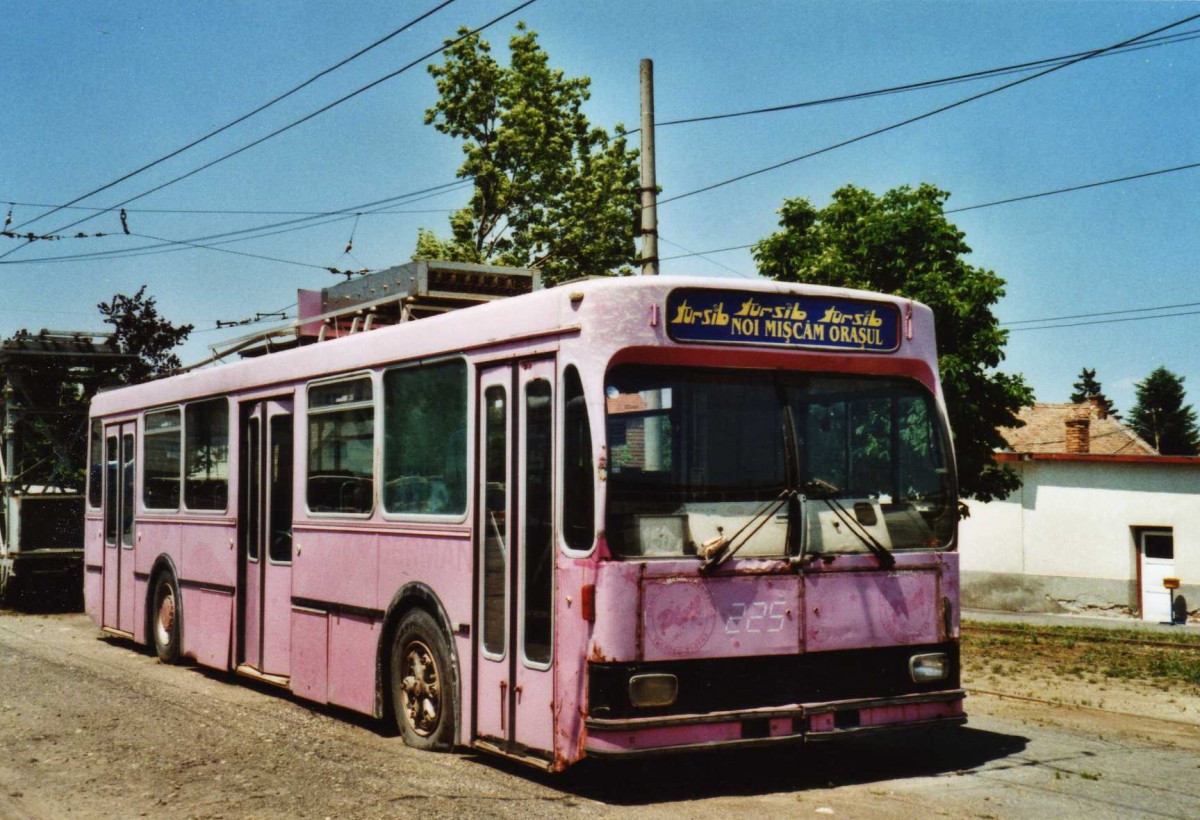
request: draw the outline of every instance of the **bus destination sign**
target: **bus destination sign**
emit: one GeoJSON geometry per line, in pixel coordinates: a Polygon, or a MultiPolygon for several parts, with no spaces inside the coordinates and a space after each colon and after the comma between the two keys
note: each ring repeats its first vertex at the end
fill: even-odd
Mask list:
{"type": "Polygon", "coordinates": [[[681,288],[673,291],[667,297],[667,331],[673,341],[690,343],[764,345],[866,352],[895,352],[900,345],[900,313],[896,305],[879,302],[864,302],[844,298],[725,290],[681,288]]]}

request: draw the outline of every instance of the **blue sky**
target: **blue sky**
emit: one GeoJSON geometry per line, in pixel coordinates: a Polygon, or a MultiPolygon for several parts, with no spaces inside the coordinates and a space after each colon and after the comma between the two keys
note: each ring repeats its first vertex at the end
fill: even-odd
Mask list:
{"type": "MultiPolygon", "coordinates": [[[[60,204],[124,174],[247,112],[434,6],[437,2],[60,2],[7,7],[0,42],[0,203],[60,204]]],[[[1105,47],[1200,12],[1200,4],[1161,2],[626,2],[622,0],[540,0],[485,34],[500,55],[518,17],[539,33],[554,66],[594,81],[587,114],[597,125],[638,124],[638,60],[654,59],[659,121],[823,98],[1105,47]]],[[[1200,162],[1200,39],[1089,60],[921,122],[716,190],[663,205],[659,215],[663,257],[751,243],[772,232],[783,199],[804,196],[820,206],[848,182],[876,191],[928,181],[950,191],[953,208],[1200,162]]],[[[183,358],[203,359],[207,346],[247,329],[216,331],[213,325],[291,306],[298,287],[317,288],[339,281],[322,266],[382,268],[409,260],[419,226],[445,231],[447,212],[465,202],[466,192],[453,190],[380,214],[223,246],[300,265],[202,249],[118,258],[36,262],[38,258],[140,247],[149,240],[124,236],[115,212],[69,230],[115,232],[114,236],[33,244],[1,260],[7,295],[0,303],[0,334],[28,328],[100,328],[95,303],[146,284],[166,317],[198,326],[183,358]],[[353,256],[342,254],[353,230],[353,256]]],[[[1009,283],[998,311],[1002,323],[1198,302],[1200,167],[1127,183],[953,214],[973,250],[972,263],[995,271],[1009,283]]],[[[127,206],[132,233],[170,239],[190,239],[286,219],[274,215],[163,213],[168,210],[330,211],[452,182],[461,157],[456,143],[422,123],[435,94],[431,77],[419,66],[280,136],[127,206]]],[[[845,103],[657,130],[658,178],[667,198],[904,120],[1024,75],[1009,76],[845,103]]],[[[1133,406],[1133,385],[1160,364],[1185,377],[1190,401],[1200,403],[1197,315],[1149,319],[1139,313],[1095,318],[1134,321],[1012,332],[1003,369],[1023,373],[1041,401],[1065,401],[1082,366],[1091,367],[1122,411],[1133,406]]],[[[416,27],[247,122],[81,205],[109,206],[234,150],[394,70],[441,44],[460,25],[476,26],[514,7],[518,0],[458,0],[416,27]]],[[[754,276],[754,264],[745,250],[665,261],[665,275],[754,276]]],[[[29,227],[46,232],[87,214],[66,210],[29,227]]],[[[17,225],[44,210],[20,204],[12,208],[17,225]]],[[[1200,31],[1200,19],[1172,31],[1200,31]]],[[[0,238],[0,254],[19,243],[0,238]]]]}

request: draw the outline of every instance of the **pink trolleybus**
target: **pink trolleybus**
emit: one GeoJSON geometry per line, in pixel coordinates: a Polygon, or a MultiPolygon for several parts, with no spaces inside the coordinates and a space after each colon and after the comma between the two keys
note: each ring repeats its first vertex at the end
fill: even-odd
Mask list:
{"type": "Polygon", "coordinates": [[[359,308],[351,326],[330,288],[308,328],[315,343],[100,394],[93,402],[85,583],[87,611],[104,632],[152,645],[166,663],[184,658],[286,687],[301,698],[396,720],[406,743],[423,748],[474,747],[558,770],[586,757],[774,744],[961,723],[955,477],[929,308],[886,295],[770,282],[648,277],[582,281],[500,299],[501,286],[464,309],[415,310],[465,282],[486,282],[486,269],[414,263],[345,284],[359,308]],[[372,321],[382,304],[396,308],[391,326],[372,321]]]}

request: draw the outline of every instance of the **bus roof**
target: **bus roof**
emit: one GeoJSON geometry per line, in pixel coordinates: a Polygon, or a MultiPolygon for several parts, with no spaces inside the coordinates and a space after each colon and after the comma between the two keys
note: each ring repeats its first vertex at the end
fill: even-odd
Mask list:
{"type": "MultiPolygon", "coordinates": [[[[217,365],[150,382],[103,392],[92,401],[92,416],[105,416],[187,400],[285,385],[389,364],[483,350],[519,353],[539,340],[577,338],[597,354],[609,355],[622,347],[704,343],[695,341],[675,342],[663,330],[663,321],[644,320],[653,310],[660,317],[672,292],[726,291],[731,295],[776,294],[797,297],[813,297],[887,307],[903,320],[905,331],[893,355],[937,364],[932,315],[928,308],[905,298],[857,290],[763,280],[696,277],[645,277],[637,276],[579,280],[422,319],[399,323],[240,361],[217,365]]],[[[792,348],[796,353],[821,354],[801,348],[792,348]]]]}

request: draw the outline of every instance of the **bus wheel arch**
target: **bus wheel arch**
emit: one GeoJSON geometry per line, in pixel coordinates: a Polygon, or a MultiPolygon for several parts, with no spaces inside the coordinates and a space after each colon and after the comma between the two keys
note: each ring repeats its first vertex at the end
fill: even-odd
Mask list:
{"type": "Polygon", "coordinates": [[[438,671],[443,679],[444,693],[442,697],[443,708],[449,709],[450,733],[448,737],[438,735],[431,744],[417,743],[413,745],[446,750],[460,743],[462,728],[462,683],[461,666],[450,620],[441,601],[431,588],[422,583],[414,582],[403,586],[395,595],[385,615],[377,652],[376,697],[375,711],[378,718],[395,717],[401,733],[405,731],[395,699],[396,686],[393,681],[394,657],[396,653],[397,634],[407,620],[424,620],[428,634],[424,642],[428,650],[434,650],[433,644],[439,644],[444,654],[443,661],[445,668],[438,671]]]}
{"type": "Polygon", "coordinates": [[[161,555],[156,560],[149,576],[146,606],[146,644],[152,648],[163,663],[174,664],[179,662],[182,656],[183,608],[177,572],[169,556],[161,555]]]}

